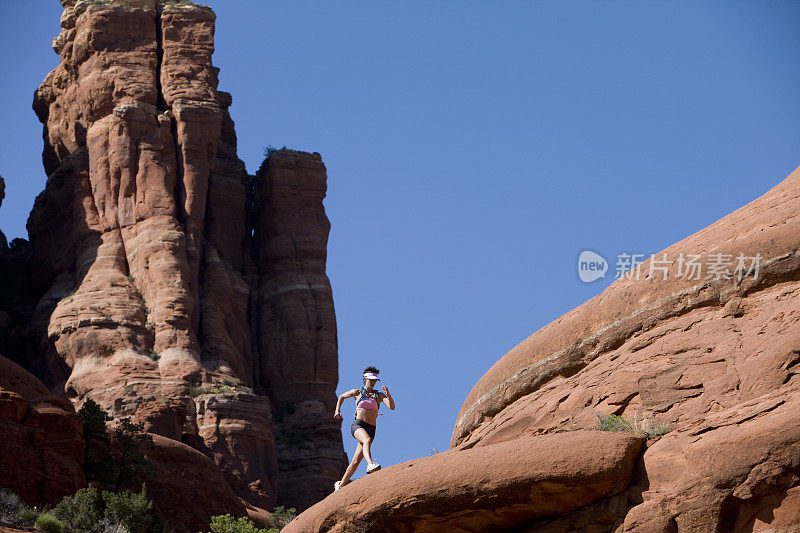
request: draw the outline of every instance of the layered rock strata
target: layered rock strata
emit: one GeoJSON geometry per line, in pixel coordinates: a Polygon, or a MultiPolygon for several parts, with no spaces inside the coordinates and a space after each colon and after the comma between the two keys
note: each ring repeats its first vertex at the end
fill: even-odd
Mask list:
{"type": "Polygon", "coordinates": [[[258,277],[257,352],[274,356],[260,358],[254,370],[258,386],[267,392],[275,407],[276,451],[280,470],[278,492],[292,501],[317,502],[331,492],[332,483],[326,481],[342,476],[341,461],[346,459],[342,448],[332,448],[326,443],[341,442],[340,423],[331,418],[337,399],[328,392],[335,389],[337,370],[337,330],[330,284],[325,273],[327,237],[331,227],[321,204],[326,192],[325,168],[319,155],[286,150],[272,152],[256,175],[255,204],[259,215],[254,232],[258,277]]]}
{"type": "Polygon", "coordinates": [[[34,108],[44,126],[44,164],[49,179],[28,220],[37,301],[33,324],[44,349],[29,359],[30,367],[46,368],[46,381],[79,404],[91,397],[117,418],[130,417],[143,422],[148,431],[192,445],[213,458],[237,494],[252,505],[270,508],[278,502],[304,509],[326,493],[346,462],[339,431],[318,413],[332,411],[338,377],[335,314],[325,264],[329,223],[323,210],[326,176],[320,155],[288,150],[273,153],[257,176],[248,176],[236,153],[236,134],[228,111],[232,96],[217,90],[218,69],[211,64],[215,16],[209,7],[158,0],[120,0],[105,2],[63,0],[62,31],[53,44],[62,61],[35,93],[34,108]],[[288,436],[280,422],[300,401],[314,405],[288,436]],[[313,453],[294,450],[313,438],[313,453]]]}

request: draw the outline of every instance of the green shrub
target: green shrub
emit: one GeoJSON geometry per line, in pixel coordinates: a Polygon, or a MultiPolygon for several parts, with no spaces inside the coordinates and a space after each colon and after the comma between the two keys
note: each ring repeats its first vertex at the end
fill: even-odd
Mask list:
{"type": "Polygon", "coordinates": [[[106,505],[105,516],[108,520],[124,525],[130,533],[145,533],[159,531],[163,527],[160,520],[152,512],[153,503],[147,497],[146,488],[143,484],[142,489],[138,494],[127,491],[119,493],[104,491],[102,497],[106,505]]]}
{"type": "Polygon", "coordinates": [[[289,523],[296,515],[296,508],[285,509],[282,505],[274,508],[268,520],[269,533],[271,533],[275,530],[279,531],[289,523]]]}
{"type": "Polygon", "coordinates": [[[8,489],[4,488],[0,488],[0,518],[11,519],[15,518],[21,505],[20,499],[15,493],[8,489]]]}
{"type": "Polygon", "coordinates": [[[29,508],[23,504],[18,496],[12,490],[5,488],[0,488],[0,524],[8,524],[28,526],[32,526],[39,514],[38,510],[29,508]]]}
{"type": "Polygon", "coordinates": [[[188,388],[189,395],[193,398],[203,394],[226,394],[241,393],[252,394],[252,388],[242,386],[235,384],[231,385],[227,384],[211,387],[201,387],[197,386],[188,388]]]}
{"type": "Polygon", "coordinates": [[[108,440],[107,427],[106,422],[112,419],[93,399],[88,399],[77,413],[83,424],[84,432],[84,438],[87,442],[94,438],[104,440],[108,440]]]}
{"type": "Polygon", "coordinates": [[[99,494],[97,490],[92,484],[87,487],[79,490],[75,495],[64,497],[53,511],[53,515],[64,523],[67,528],[72,531],[91,531],[97,527],[101,519],[101,514],[98,507],[99,501],[99,494]]]}
{"type": "Polygon", "coordinates": [[[597,429],[605,431],[631,431],[631,425],[629,421],[622,416],[614,414],[610,414],[606,415],[597,415],[600,421],[597,429]]]}
{"type": "Polygon", "coordinates": [[[233,518],[230,514],[213,516],[210,526],[211,533],[267,533],[267,529],[258,528],[250,519],[243,517],[237,519],[233,518]]]}
{"type": "Polygon", "coordinates": [[[156,352],[155,350],[151,349],[148,353],[148,357],[154,361],[158,361],[161,357],[160,353],[156,352]]]}
{"type": "Polygon", "coordinates": [[[17,515],[16,522],[18,525],[29,526],[33,526],[37,519],[39,515],[38,511],[34,508],[22,507],[19,511],[17,515]]]}
{"type": "Polygon", "coordinates": [[[287,146],[285,145],[281,148],[279,149],[271,145],[268,145],[264,150],[264,157],[268,157],[274,152],[287,149],[287,146]]]}
{"type": "Polygon", "coordinates": [[[80,490],[75,495],[64,497],[47,517],[32,510],[26,510],[33,514],[26,523],[24,515],[20,514],[15,523],[23,525],[35,525],[44,531],[48,532],[40,526],[40,521],[48,522],[44,527],[50,527],[52,531],[65,531],[71,533],[163,533],[163,523],[160,517],[153,512],[153,503],[148,498],[144,483],[140,493],[103,491],[101,496],[96,487],[92,485],[80,490]],[[47,525],[54,520],[61,524],[61,530],[57,525],[47,525]]]}
{"type": "Polygon", "coordinates": [[[202,387],[195,386],[189,388],[189,395],[193,398],[203,394],[206,394],[210,392],[210,389],[206,389],[202,387]]]}
{"type": "Polygon", "coordinates": [[[113,455],[103,448],[88,443],[85,454],[85,469],[87,480],[99,482],[105,484],[113,483],[117,466],[117,462],[113,455]]]}
{"type": "Polygon", "coordinates": [[[110,439],[106,422],[112,419],[96,402],[88,398],[77,414],[83,423],[83,431],[86,447],[84,451],[85,459],[85,471],[88,480],[109,483],[113,482],[115,476],[116,462],[113,456],[108,452],[106,444],[110,439]],[[103,442],[98,444],[98,440],[103,442]]]}
{"type": "Polygon", "coordinates": [[[54,516],[48,513],[42,513],[37,517],[34,526],[45,533],[64,533],[64,524],[54,516]]]}
{"type": "Polygon", "coordinates": [[[628,431],[645,435],[649,437],[664,435],[671,430],[666,426],[651,426],[648,420],[635,417],[631,420],[622,415],[610,414],[605,415],[597,415],[599,419],[599,424],[597,429],[605,431],[628,431]]]}
{"type": "MultiPolygon", "coordinates": [[[[132,423],[128,418],[122,419],[112,435],[109,435],[106,422],[112,418],[95,402],[89,398],[78,413],[84,425],[84,438],[87,443],[85,450],[85,468],[87,479],[113,485],[114,490],[119,490],[123,483],[130,482],[137,486],[146,481],[155,473],[155,467],[145,458],[145,447],[153,443],[152,436],[144,432],[144,423],[132,423]],[[109,444],[93,442],[93,439],[105,441],[109,444]]],[[[125,385],[125,395],[136,395],[132,385],[125,385]]]]}
{"type": "Polygon", "coordinates": [[[155,474],[155,468],[146,458],[144,451],[146,446],[154,444],[151,434],[144,432],[144,423],[133,423],[127,418],[123,418],[115,430],[113,441],[115,447],[119,454],[117,458],[117,478],[114,490],[118,490],[124,482],[132,482],[138,484],[147,480],[155,474]]]}

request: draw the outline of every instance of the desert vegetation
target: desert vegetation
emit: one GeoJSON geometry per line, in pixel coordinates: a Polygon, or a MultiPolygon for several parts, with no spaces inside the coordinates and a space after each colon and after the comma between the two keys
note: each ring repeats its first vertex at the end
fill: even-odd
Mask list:
{"type": "Polygon", "coordinates": [[[598,414],[599,424],[597,429],[607,431],[627,431],[645,435],[648,437],[660,436],[665,434],[671,430],[668,426],[657,426],[651,425],[650,421],[644,418],[635,417],[629,418],[624,415],[609,414],[601,415],[598,414]]]}

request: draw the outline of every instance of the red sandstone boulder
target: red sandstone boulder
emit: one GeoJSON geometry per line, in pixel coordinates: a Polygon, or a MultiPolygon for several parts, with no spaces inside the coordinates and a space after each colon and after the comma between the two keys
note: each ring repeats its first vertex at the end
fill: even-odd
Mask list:
{"type": "Polygon", "coordinates": [[[648,449],[643,457],[647,478],[639,480],[630,490],[640,492],[644,502],[626,512],[623,530],[633,532],[668,531],[676,526],[681,531],[800,531],[800,417],[800,395],[778,390],[712,414],[666,435],[648,449]]]}
{"type": "Polygon", "coordinates": [[[524,438],[468,450],[453,450],[391,466],[350,483],[297,517],[283,531],[287,533],[319,531],[342,532],[357,531],[394,532],[451,531],[455,532],[506,531],[540,518],[570,512],[600,499],[622,491],[628,487],[635,462],[640,453],[645,438],[624,433],[580,431],[524,438]]]}
{"type": "Polygon", "coordinates": [[[146,452],[147,459],[157,467],[157,476],[148,484],[148,494],[154,501],[154,505],[165,517],[169,528],[189,532],[207,531],[212,516],[227,514],[235,516],[247,516],[245,506],[226,482],[224,477],[212,460],[196,450],[182,443],[154,434],[154,446],[146,452]]]}
{"type": "Polygon", "coordinates": [[[85,486],[83,470],[84,446],[82,425],[68,400],[52,396],[47,388],[35,377],[11,361],[0,356],[0,441],[2,445],[0,456],[0,486],[10,489],[24,501],[31,504],[56,503],[64,496],[71,494],[85,486]]]}

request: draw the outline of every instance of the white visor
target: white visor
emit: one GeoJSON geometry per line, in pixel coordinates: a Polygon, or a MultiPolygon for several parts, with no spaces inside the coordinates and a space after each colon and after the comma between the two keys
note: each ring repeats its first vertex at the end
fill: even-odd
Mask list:
{"type": "Polygon", "coordinates": [[[366,373],[362,376],[364,376],[364,378],[371,380],[381,380],[377,377],[379,376],[375,373],[366,373]]]}

